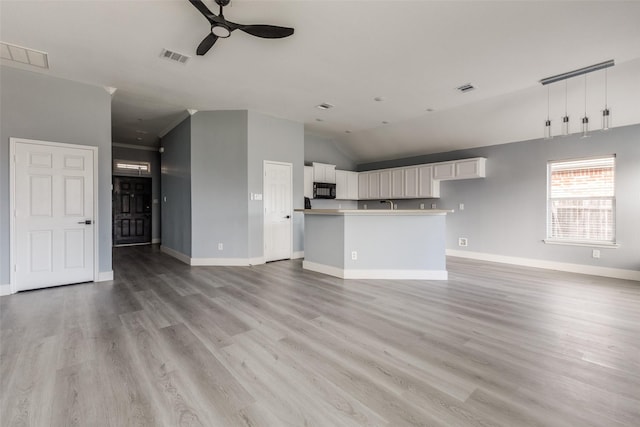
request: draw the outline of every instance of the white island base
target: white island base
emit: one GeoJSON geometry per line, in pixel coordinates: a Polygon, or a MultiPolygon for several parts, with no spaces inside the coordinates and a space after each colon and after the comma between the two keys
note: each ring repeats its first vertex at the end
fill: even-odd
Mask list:
{"type": "Polygon", "coordinates": [[[445,248],[445,226],[447,210],[347,210],[312,209],[300,211],[305,213],[305,256],[302,268],[346,279],[400,279],[447,280],[445,248]]]}

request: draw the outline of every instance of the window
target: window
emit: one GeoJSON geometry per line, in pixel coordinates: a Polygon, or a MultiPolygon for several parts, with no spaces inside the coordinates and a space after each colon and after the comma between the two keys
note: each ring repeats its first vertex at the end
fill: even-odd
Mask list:
{"type": "Polygon", "coordinates": [[[548,162],[548,241],[553,242],[596,244],[615,244],[615,156],[609,156],[598,158],[548,162]]]}
{"type": "Polygon", "coordinates": [[[140,162],[130,161],[114,160],[114,172],[127,173],[136,173],[142,175],[150,174],[150,164],[147,162],[140,162]]]}

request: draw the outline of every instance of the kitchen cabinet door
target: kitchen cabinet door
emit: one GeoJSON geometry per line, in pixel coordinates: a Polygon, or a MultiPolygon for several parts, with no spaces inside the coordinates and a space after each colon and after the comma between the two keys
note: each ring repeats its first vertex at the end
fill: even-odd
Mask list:
{"type": "Polygon", "coordinates": [[[336,192],[336,199],[340,199],[345,200],[349,199],[348,186],[348,176],[349,172],[341,170],[335,170],[336,192]]]}
{"type": "Polygon", "coordinates": [[[360,172],[358,175],[358,200],[364,200],[369,199],[369,172],[360,172]]]}
{"type": "Polygon", "coordinates": [[[474,158],[472,159],[468,159],[457,161],[455,163],[455,169],[456,179],[461,179],[484,178],[486,175],[485,170],[485,166],[486,158],[474,158]]]}
{"type": "Polygon", "coordinates": [[[352,200],[359,200],[359,174],[356,172],[347,172],[347,184],[348,192],[347,199],[352,200]]]}
{"type": "Polygon", "coordinates": [[[380,171],[372,171],[368,173],[369,189],[368,191],[369,199],[380,199],[380,171]]]}
{"type": "Polygon", "coordinates": [[[391,198],[395,199],[400,198],[404,198],[406,197],[404,189],[405,169],[391,169],[391,198]]]}
{"type": "Polygon", "coordinates": [[[439,182],[432,177],[433,171],[433,167],[429,165],[430,166],[418,166],[418,194],[419,198],[432,198],[439,197],[439,182]]]}
{"type": "Polygon", "coordinates": [[[382,170],[379,172],[380,176],[379,197],[382,198],[387,199],[391,197],[391,170],[382,170]]]}
{"type": "Polygon", "coordinates": [[[410,167],[403,170],[404,176],[404,181],[403,198],[418,198],[418,167],[410,167]]]}
{"type": "Polygon", "coordinates": [[[456,171],[455,162],[446,162],[442,163],[433,164],[433,179],[438,180],[448,180],[455,179],[456,171]]]}

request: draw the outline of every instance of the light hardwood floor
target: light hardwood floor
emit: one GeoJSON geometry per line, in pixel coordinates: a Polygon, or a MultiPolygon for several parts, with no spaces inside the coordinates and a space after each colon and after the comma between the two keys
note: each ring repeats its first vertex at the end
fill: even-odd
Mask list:
{"type": "Polygon", "coordinates": [[[346,281],[302,270],[299,259],[251,267],[189,267],[149,247],[119,248],[114,253],[116,280],[112,283],[84,284],[23,293],[1,298],[0,425],[5,426],[473,426],[640,426],[640,283],[449,258],[450,281],[346,281]]]}

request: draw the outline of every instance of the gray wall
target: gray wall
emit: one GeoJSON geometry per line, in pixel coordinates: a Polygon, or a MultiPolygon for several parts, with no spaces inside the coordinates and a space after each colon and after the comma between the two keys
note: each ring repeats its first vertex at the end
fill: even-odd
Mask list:
{"type": "Polygon", "coordinates": [[[205,111],[196,113],[192,118],[191,149],[192,181],[192,258],[248,258],[248,234],[247,153],[247,111],[205,111]],[[218,250],[218,243],[223,243],[223,251],[218,250]]]}
{"type": "MultiPolygon", "coordinates": [[[[304,129],[303,124],[277,118],[254,112],[248,112],[248,192],[245,192],[245,199],[249,200],[249,193],[263,193],[263,167],[265,160],[291,163],[293,167],[293,208],[304,208],[303,188],[304,176],[304,129]]],[[[263,205],[262,201],[249,201],[249,226],[248,232],[249,238],[249,257],[262,257],[264,250],[263,238],[264,232],[263,205]]],[[[303,251],[304,218],[303,214],[293,213],[293,251],[303,251]]]]}
{"type": "MultiPolygon", "coordinates": [[[[473,157],[487,157],[487,177],[483,179],[441,182],[441,199],[399,201],[399,208],[417,208],[421,201],[428,207],[434,201],[438,208],[453,209],[457,212],[447,216],[447,248],[500,255],[633,270],[640,270],[640,124],[591,133],[591,137],[583,139],[577,135],[529,141],[360,165],[357,170],[368,170],[473,157]],[[616,154],[616,235],[620,247],[615,249],[601,249],[601,259],[591,258],[592,247],[543,244],[542,240],[546,237],[547,175],[547,161],[588,157],[616,154]],[[464,248],[458,247],[458,237],[468,237],[470,246],[464,248]],[[462,212],[458,210],[460,202],[466,206],[462,212]]],[[[379,207],[378,202],[368,201],[369,207],[379,207]]]]}
{"type": "MultiPolygon", "coordinates": [[[[149,162],[151,167],[152,191],[152,239],[156,240],[160,238],[160,201],[161,197],[160,192],[160,153],[156,150],[152,151],[122,147],[113,147],[112,148],[112,158],[115,160],[124,160],[140,162],[149,162]]],[[[137,172],[119,171],[113,175],[139,176],[137,172]]],[[[148,177],[150,175],[144,175],[148,177]]]]}
{"type": "Polygon", "coordinates": [[[356,162],[345,152],[339,148],[339,143],[332,139],[308,133],[307,132],[304,136],[304,160],[305,164],[309,165],[313,162],[318,162],[336,165],[336,169],[354,171],[356,167],[356,162]]]}
{"type": "Polygon", "coordinates": [[[55,78],[42,74],[1,66],[0,71],[0,263],[0,284],[9,284],[9,267],[9,137],[15,137],[92,146],[98,147],[98,170],[99,272],[108,272],[112,271],[111,212],[111,98],[104,88],[55,78]]]}
{"type": "Polygon", "coordinates": [[[191,198],[191,118],[190,116],[173,129],[161,139],[161,146],[165,148],[161,156],[161,225],[162,245],[191,257],[192,249],[191,235],[192,225],[191,214],[192,210],[191,198]]]}

